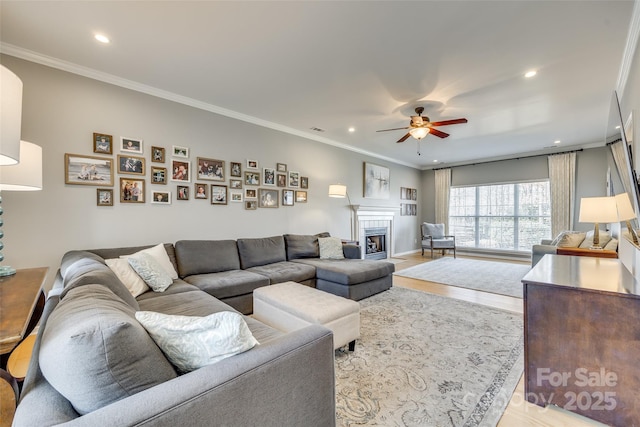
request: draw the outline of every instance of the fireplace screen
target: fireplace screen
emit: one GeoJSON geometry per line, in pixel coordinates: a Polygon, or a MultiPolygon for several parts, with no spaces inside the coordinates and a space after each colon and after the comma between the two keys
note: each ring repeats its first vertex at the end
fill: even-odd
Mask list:
{"type": "Polygon", "coordinates": [[[387,228],[372,228],[364,230],[365,236],[365,258],[370,259],[387,259],[387,249],[386,245],[387,235],[387,228]]]}

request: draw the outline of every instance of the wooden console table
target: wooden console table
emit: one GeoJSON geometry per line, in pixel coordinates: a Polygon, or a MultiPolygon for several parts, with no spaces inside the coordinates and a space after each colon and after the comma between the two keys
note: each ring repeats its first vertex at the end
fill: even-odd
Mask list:
{"type": "Polygon", "coordinates": [[[525,366],[525,389],[527,401],[542,406],[552,404],[613,426],[636,426],[640,418],[640,406],[637,402],[640,388],[640,322],[637,317],[640,312],[640,286],[620,261],[615,259],[554,255],[546,255],[522,280],[524,288],[525,366]]]}

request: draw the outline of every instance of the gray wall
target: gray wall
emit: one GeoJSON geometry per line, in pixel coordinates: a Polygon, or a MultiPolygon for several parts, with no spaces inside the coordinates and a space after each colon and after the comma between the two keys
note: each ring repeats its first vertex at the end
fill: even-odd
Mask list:
{"type": "MultiPolygon", "coordinates": [[[[333,236],[350,237],[349,210],[346,199],[333,199],[326,196],[329,184],[340,182],[347,185],[352,202],[365,206],[399,206],[400,187],[420,188],[420,174],[417,170],[215,114],[8,56],[2,56],[2,63],[21,78],[24,84],[22,138],[43,147],[44,190],[37,192],[3,192],[5,263],[18,268],[50,266],[49,284],[65,251],[76,249],[150,244],[187,239],[218,239],[267,236],[288,233],[315,233],[328,230],[333,236]],[[225,206],[214,206],[202,200],[175,201],[176,183],[149,185],[149,152],[152,145],[166,148],[169,166],[171,145],[189,146],[192,169],[198,156],[220,159],[227,162],[234,161],[245,163],[246,159],[257,159],[262,167],[274,167],[279,162],[309,178],[308,203],[274,209],[245,210],[243,204],[230,202],[225,206]],[[93,155],[92,132],[111,134],[118,143],[121,136],[143,139],[148,198],[150,189],[172,191],[172,205],[114,203],[113,207],[96,207],[96,186],[64,185],[64,153],[93,155]],[[392,195],[388,200],[364,199],[362,193],[363,165],[365,161],[390,167],[392,195]]],[[[417,249],[419,217],[398,216],[396,220],[395,249],[398,254],[417,249]]],[[[114,198],[119,201],[118,174],[115,174],[114,198]]],[[[119,152],[114,150],[114,160],[119,152]]]]}

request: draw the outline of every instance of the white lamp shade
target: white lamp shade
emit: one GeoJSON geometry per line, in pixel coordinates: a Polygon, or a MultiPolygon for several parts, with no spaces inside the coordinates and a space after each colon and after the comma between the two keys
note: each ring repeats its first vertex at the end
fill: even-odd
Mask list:
{"type": "Polygon", "coordinates": [[[34,191],[42,189],[42,148],[35,144],[24,141],[20,141],[20,163],[16,165],[0,166],[0,191],[34,191]]]}
{"type": "Polygon", "coordinates": [[[5,67],[1,65],[0,85],[0,165],[8,165],[15,164],[19,161],[20,155],[21,121],[22,115],[22,81],[12,72],[5,67]]]}
{"type": "Polygon", "coordinates": [[[429,129],[427,128],[422,127],[420,128],[414,128],[409,131],[412,137],[418,140],[423,139],[429,133],[429,129]]]}
{"type": "Polygon", "coordinates": [[[616,195],[615,197],[618,213],[619,221],[625,221],[635,219],[636,215],[631,204],[628,194],[626,192],[616,195]]]}
{"type": "Polygon", "coordinates": [[[334,184],[329,186],[329,197],[341,198],[345,198],[347,193],[347,187],[344,185],[338,184],[334,184]]]}
{"type": "Polygon", "coordinates": [[[579,222],[592,223],[606,223],[619,222],[616,201],[615,197],[589,197],[587,198],[582,198],[580,205],[579,222]]]}

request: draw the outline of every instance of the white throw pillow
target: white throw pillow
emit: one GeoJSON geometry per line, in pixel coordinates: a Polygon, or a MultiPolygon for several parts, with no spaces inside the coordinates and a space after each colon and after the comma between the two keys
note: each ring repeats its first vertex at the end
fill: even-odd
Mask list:
{"type": "Polygon", "coordinates": [[[118,278],[127,288],[134,298],[148,291],[149,288],[142,278],[135,272],[126,259],[106,259],[105,262],[110,269],[115,273],[118,278]]]}
{"type": "MultiPolygon", "coordinates": [[[[599,233],[599,247],[605,247],[612,238],[610,234],[606,231],[600,230],[599,233]]],[[[589,248],[593,246],[593,240],[594,230],[590,230],[592,231],[587,232],[584,241],[580,244],[579,248],[589,248]]]]}
{"type": "Polygon", "coordinates": [[[135,271],[154,292],[163,292],[174,282],[169,275],[157,261],[150,255],[146,253],[143,253],[127,258],[128,262],[135,271]]]}
{"type": "Polygon", "coordinates": [[[319,246],[320,259],[344,259],[343,247],[341,239],[336,237],[328,237],[324,238],[318,238],[319,246]]]}
{"type": "Polygon", "coordinates": [[[604,250],[617,251],[618,245],[618,239],[614,238],[612,238],[603,248],[604,250]]]}
{"type": "Polygon", "coordinates": [[[134,257],[142,253],[145,253],[152,256],[162,267],[169,275],[173,280],[178,279],[178,275],[169,257],[163,244],[162,243],[147,249],[142,250],[131,255],[123,255],[119,258],[125,258],[134,257]]]}
{"type": "Polygon", "coordinates": [[[174,366],[181,372],[188,372],[217,362],[223,359],[248,350],[259,344],[250,331],[242,315],[227,311],[215,313],[205,317],[198,317],[174,315],[145,311],[138,311],[135,315],[138,320],[174,366]]]}
{"type": "Polygon", "coordinates": [[[565,232],[559,241],[556,247],[565,248],[578,248],[585,238],[586,233],[582,232],[565,232]]]}

